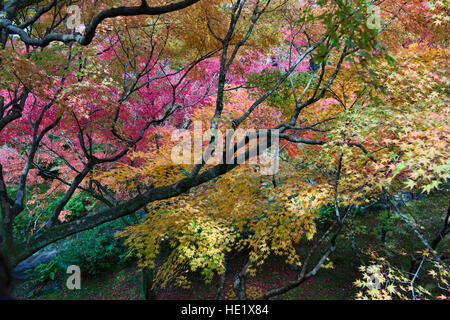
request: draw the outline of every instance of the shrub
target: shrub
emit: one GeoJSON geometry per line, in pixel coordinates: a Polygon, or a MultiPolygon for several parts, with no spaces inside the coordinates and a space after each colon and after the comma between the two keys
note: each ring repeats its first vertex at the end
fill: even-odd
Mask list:
{"type": "Polygon", "coordinates": [[[128,253],[128,249],[123,244],[121,240],[115,239],[114,234],[123,227],[120,223],[114,222],[81,233],[65,243],[62,250],[59,255],[58,258],[62,265],[66,266],[73,265],[79,266],[82,272],[91,276],[95,275],[103,271],[110,269],[115,266],[129,261],[133,256],[128,253]]]}
{"type": "Polygon", "coordinates": [[[60,263],[56,258],[48,263],[39,264],[39,265],[35,267],[31,273],[31,275],[33,279],[36,283],[41,284],[45,283],[51,280],[55,280],[56,275],[61,271],[61,267],[60,263]]]}

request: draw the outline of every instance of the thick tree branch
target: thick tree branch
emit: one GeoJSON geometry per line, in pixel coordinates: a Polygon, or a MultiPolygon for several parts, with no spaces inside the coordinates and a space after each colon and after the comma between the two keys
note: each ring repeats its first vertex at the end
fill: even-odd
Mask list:
{"type": "MultiPolygon", "coordinates": [[[[140,6],[125,7],[125,6],[108,9],[103,11],[94,17],[91,22],[87,25],[84,35],[77,33],[64,34],[62,33],[51,33],[46,35],[40,39],[33,38],[26,32],[25,28],[15,25],[10,19],[0,18],[0,30],[3,29],[10,35],[18,35],[25,44],[40,47],[45,47],[55,41],[67,43],[76,42],[84,46],[91,43],[95,35],[97,28],[104,20],[117,17],[124,17],[146,15],[153,16],[160,15],[184,9],[200,1],[201,0],[184,0],[179,2],[157,7],[150,7],[145,0],[140,6]]],[[[36,1],[24,0],[20,1],[9,2],[5,6],[5,10],[10,17],[14,16],[19,8],[25,7],[36,1]]]]}

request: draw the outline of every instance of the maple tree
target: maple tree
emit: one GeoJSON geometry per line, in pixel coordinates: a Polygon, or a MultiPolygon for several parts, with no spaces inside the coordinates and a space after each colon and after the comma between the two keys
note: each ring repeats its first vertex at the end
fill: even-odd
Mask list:
{"type": "MultiPolygon", "coordinates": [[[[332,267],[330,260],[342,233],[352,221],[355,208],[384,196],[429,251],[427,258],[443,270],[447,268],[436,248],[448,232],[448,215],[443,229],[431,245],[393,200],[395,193],[407,190],[421,190],[428,193],[441,187],[449,178],[447,126],[448,112],[448,51],[445,39],[447,2],[443,1],[377,1],[199,0],[169,1],[128,1],[120,8],[118,1],[0,1],[1,66],[0,135],[0,201],[2,216],[0,251],[5,253],[13,266],[49,244],[73,234],[145,210],[145,220],[126,229],[122,234],[144,268],[153,268],[162,246],[169,246],[168,259],[155,275],[155,284],[189,286],[188,272],[200,271],[207,282],[225,272],[229,252],[242,252],[248,260],[236,274],[233,286],[237,299],[248,299],[246,281],[273,255],[284,256],[286,263],[300,268],[296,280],[268,291],[258,298],[273,298],[300,285],[324,267],[332,267]],[[232,162],[223,161],[227,155],[218,149],[219,135],[227,129],[254,129],[257,141],[276,131],[280,138],[279,171],[261,176],[260,168],[236,161],[240,156],[249,161],[250,141],[225,141],[233,147],[232,162]],[[201,160],[184,164],[174,163],[171,156],[178,143],[172,137],[181,128],[194,135],[198,122],[202,124],[200,131],[206,138],[200,146],[201,160]],[[66,28],[68,6],[79,5],[82,23],[72,31],[66,28]],[[96,202],[79,215],[69,209],[71,203],[84,195],[96,202]],[[332,205],[333,215],[323,231],[317,224],[320,208],[332,205]],[[381,23],[377,29],[366,23],[373,18],[372,4],[381,9],[381,23]],[[311,246],[305,258],[297,254],[297,246],[305,241],[311,246]],[[16,231],[17,221],[27,221],[26,227],[16,231]]],[[[217,292],[220,298],[225,297],[223,278],[217,292]]],[[[387,293],[371,292],[372,297],[386,297],[387,293]]],[[[264,149],[256,154],[262,159],[264,149]]]]}

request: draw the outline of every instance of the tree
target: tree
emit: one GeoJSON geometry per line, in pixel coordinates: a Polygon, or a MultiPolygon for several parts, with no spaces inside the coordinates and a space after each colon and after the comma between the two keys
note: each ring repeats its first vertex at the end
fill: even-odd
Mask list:
{"type": "MultiPolygon", "coordinates": [[[[300,266],[298,278],[283,286],[266,291],[260,298],[271,298],[289,291],[315,275],[321,268],[330,266],[329,259],[338,247],[338,239],[354,218],[357,208],[386,195],[391,203],[393,193],[419,188],[427,192],[440,186],[449,178],[442,170],[448,160],[445,154],[448,146],[441,137],[446,117],[445,71],[441,66],[445,64],[446,49],[422,46],[411,45],[406,48],[395,48],[395,65],[392,56],[381,57],[361,50],[344,64],[340,74],[323,93],[324,99],[315,104],[301,106],[301,100],[313,101],[322,81],[314,90],[313,75],[296,89],[293,76],[290,82],[293,89],[290,96],[282,90],[284,102],[290,98],[294,105],[310,109],[303,114],[301,127],[285,125],[289,133],[281,136],[287,140],[285,147],[294,142],[306,143],[306,147],[291,151],[296,158],[283,164],[284,168],[271,179],[263,178],[249,168],[241,167],[203,188],[183,195],[174,200],[154,202],[150,207],[145,223],[131,227],[123,234],[132,248],[140,255],[143,267],[155,268],[155,258],[162,247],[169,246],[172,250],[168,260],[159,268],[155,283],[163,286],[173,283],[184,286],[189,286],[188,274],[192,271],[201,271],[206,281],[211,281],[214,274],[224,274],[229,253],[238,251],[248,256],[248,261],[235,275],[234,289],[237,299],[247,299],[246,279],[257,271],[270,255],[284,256],[287,264],[300,266]],[[321,207],[332,204],[335,217],[318,235],[316,220],[321,207]],[[306,256],[300,257],[296,249],[299,243],[308,239],[310,249],[306,256]],[[423,117],[429,120],[424,124],[423,117]]],[[[236,95],[224,106],[223,119],[232,119],[236,109],[247,104],[242,96],[236,95]]],[[[297,110],[283,103],[282,112],[248,119],[252,125],[263,119],[281,123],[286,110],[291,112],[297,110]]],[[[428,258],[447,274],[439,253],[428,254],[428,258]]],[[[416,228],[411,229],[431,252],[436,251],[416,228]]],[[[322,66],[322,77],[331,79],[335,72],[322,66]]],[[[442,240],[448,232],[447,221],[435,239],[442,240]]],[[[391,285],[387,291],[402,298],[405,294],[391,285]]],[[[143,171],[153,176],[154,164],[150,161],[143,171]]],[[[266,100],[265,108],[278,106],[277,101],[266,100]]],[[[134,167],[120,168],[128,173],[139,172],[134,167]]],[[[259,83],[263,95],[270,83],[259,83]]],[[[329,61],[340,61],[340,56],[330,55],[329,61]]],[[[223,281],[221,281],[218,296],[223,297],[223,281]]],[[[408,225],[413,226],[406,216],[398,212],[408,225]]],[[[417,286],[413,292],[427,294],[417,286]]],[[[106,173],[117,177],[116,171],[106,173]]],[[[267,73],[259,81],[267,80],[267,73]]],[[[200,115],[199,119],[209,119],[200,115]]]]}
{"type": "MultiPolygon", "coordinates": [[[[2,51],[2,117],[1,121],[2,139],[7,149],[17,156],[11,165],[22,167],[19,175],[2,176],[2,251],[5,246],[12,265],[64,234],[68,235],[77,229],[70,228],[36,240],[34,245],[27,245],[28,249],[17,245],[13,236],[13,221],[26,208],[28,186],[32,178],[31,185],[40,185],[39,176],[54,180],[49,192],[63,190],[64,195],[45,224],[48,230],[58,222],[58,218],[71,197],[81,189],[111,207],[118,204],[94,191],[96,186],[101,194],[102,186],[95,185],[92,180],[84,186],[85,179],[96,165],[107,164],[119,160],[142,140],[150,127],[163,123],[169,116],[176,123],[176,117],[183,117],[182,104],[195,104],[208,94],[208,89],[200,89],[200,97],[186,100],[186,92],[193,89],[190,81],[184,81],[196,64],[209,56],[199,56],[169,74],[169,62],[166,55],[169,32],[161,28],[165,24],[159,16],[137,30],[136,25],[148,22],[143,19],[120,25],[111,25],[111,30],[101,30],[99,47],[74,47],[66,37],[76,39],[77,33],[63,35],[54,33],[62,29],[67,16],[62,14],[72,2],[62,1],[53,1],[39,8],[39,2],[10,1],[2,6],[10,21],[3,20],[4,47],[2,51]],[[126,103],[132,94],[142,89],[149,89],[151,85],[166,93],[166,101],[157,100],[157,91],[146,90],[146,109],[141,110],[144,114],[150,110],[151,120],[142,121],[142,116],[135,112],[129,114],[127,109],[137,107],[126,103]],[[45,165],[54,165],[57,161],[64,167],[66,180],[48,170],[45,165]],[[109,147],[99,152],[99,140],[114,139],[109,147]],[[111,66],[114,70],[109,77],[103,77],[102,72],[111,66]],[[42,35],[40,28],[45,26],[48,38],[42,35]],[[27,41],[35,35],[39,44],[27,41]],[[18,186],[13,190],[8,190],[9,182],[18,186]],[[150,41],[150,46],[132,40],[150,41]],[[85,107],[71,109],[73,105],[79,103],[85,107]],[[7,37],[18,33],[25,38],[7,37]],[[9,195],[11,191],[16,193],[14,201],[9,195]],[[17,28],[23,28],[27,33],[18,32],[17,28]],[[57,44],[63,37],[66,44],[57,44]],[[151,110],[156,101],[158,105],[151,110]],[[13,19],[18,25],[11,24],[13,19]]],[[[144,1],[141,6],[106,9],[91,19],[82,44],[87,46],[93,39],[93,33],[104,19],[124,16],[157,15],[178,10],[199,1],[182,1],[178,3],[149,8],[144,1]]],[[[97,8],[87,5],[86,10],[89,18],[97,8]]],[[[100,223],[94,222],[91,227],[100,223]]]]}
{"type": "MultiPolygon", "coordinates": [[[[444,120],[445,83],[428,87],[435,95],[415,106],[434,117],[428,135],[416,135],[421,122],[414,111],[402,130],[399,123],[406,108],[420,99],[419,92],[412,90],[409,97],[402,96],[396,86],[409,86],[408,77],[424,80],[445,77],[437,62],[444,60],[445,52],[436,47],[429,52],[428,62],[411,70],[415,74],[396,72],[391,55],[398,49],[392,38],[383,36],[384,32],[401,28],[395,21],[400,14],[414,22],[418,15],[405,10],[418,7],[387,0],[379,3],[384,21],[377,30],[367,23],[372,14],[366,9],[373,1],[235,1],[185,1],[171,3],[158,1],[158,7],[149,7],[146,2],[132,2],[130,7],[110,7],[109,1],[98,4],[80,1],[9,1],[1,6],[5,16],[0,20],[3,48],[0,57],[3,69],[0,132],[4,147],[0,184],[0,203],[2,210],[1,251],[6,252],[12,266],[47,245],[70,235],[134,213],[143,208],[148,211],[146,222],[127,230],[128,242],[141,255],[143,267],[151,267],[163,240],[169,239],[172,249],[167,266],[154,279],[163,283],[175,280],[186,285],[182,267],[188,264],[193,270],[202,269],[207,280],[224,270],[227,250],[249,249],[249,261],[236,276],[234,287],[237,298],[246,299],[246,278],[272,254],[284,255],[289,264],[301,264],[294,245],[305,238],[314,242],[296,281],[263,294],[266,299],[281,294],[314,276],[336,248],[338,238],[354,206],[394,190],[397,182],[431,189],[438,188],[445,163],[445,144],[439,143],[439,127],[444,120]],[[212,158],[226,160],[227,155],[218,151],[219,131],[226,129],[256,129],[255,139],[277,134],[290,159],[279,164],[284,172],[270,177],[271,187],[251,167],[238,163],[240,154],[248,161],[251,153],[238,146],[252,145],[249,140],[227,142],[234,151],[231,162],[214,163],[212,158]],[[202,149],[203,157],[189,166],[168,162],[175,143],[170,137],[178,129],[195,130],[192,120],[200,120],[210,133],[202,149]],[[86,194],[104,204],[104,208],[74,216],[66,206],[78,193],[86,194]],[[83,11],[84,34],[65,30],[67,6],[78,4],[83,11]],[[335,218],[324,233],[315,238],[317,209],[330,203],[334,206],[335,218]],[[14,236],[14,223],[25,216],[34,227],[20,237],[14,236]],[[404,144],[411,138],[417,146],[430,141],[435,152],[429,156],[404,144]],[[51,195],[58,195],[58,201],[51,211],[41,209],[51,195]],[[383,71],[391,82],[388,88],[377,82],[383,71]],[[414,175],[425,169],[433,172],[420,182],[414,175]],[[317,262],[310,261],[314,251],[324,249],[317,262]],[[399,115],[390,122],[383,122],[379,115],[399,115]],[[382,124],[388,132],[383,135],[378,128],[382,124]],[[201,245],[204,250],[193,252],[192,248],[201,245]],[[365,76],[354,80],[355,72],[365,76]],[[377,71],[376,62],[385,68],[377,71]],[[410,176],[404,171],[413,168],[410,176]]],[[[411,22],[409,41],[422,32],[411,22]]],[[[403,60],[404,51],[397,54],[403,60]]]]}

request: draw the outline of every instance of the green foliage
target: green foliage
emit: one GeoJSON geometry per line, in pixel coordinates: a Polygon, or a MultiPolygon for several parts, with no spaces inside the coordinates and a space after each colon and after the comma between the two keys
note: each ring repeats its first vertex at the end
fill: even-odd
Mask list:
{"type": "Polygon", "coordinates": [[[128,250],[123,244],[121,240],[115,239],[114,233],[124,227],[120,222],[113,222],[79,234],[75,236],[63,244],[63,248],[53,260],[48,263],[38,265],[31,273],[33,281],[37,284],[43,284],[56,279],[57,275],[61,273],[70,265],[75,265],[79,266],[83,273],[92,276],[108,270],[112,269],[118,265],[125,264],[133,258],[133,254],[128,254],[128,250]]]}
{"type": "Polygon", "coordinates": [[[92,276],[104,271],[108,270],[119,264],[125,263],[131,260],[133,256],[129,254],[126,248],[120,240],[115,239],[114,232],[121,229],[123,226],[117,222],[106,224],[91,230],[83,232],[76,236],[65,244],[63,249],[58,258],[62,265],[66,266],[71,265],[77,265],[81,268],[82,272],[92,276]]]}
{"type": "MultiPolygon", "coordinates": [[[[283,74],[280,70],[275,68],[273,69],[266,69],[259,73],[251,73],[248,77],[247,85],[258,89],[258,92],[265,92],[271,89],[277,82],[283,74]]],[[[293,100],[291,83],[289,79],[286,79],[280,86],[278,90],[271,94],[266,101],[269,106],[274,107],[280,110],[284,113],[287,112],[286,106],[291,106],[293,100]]],[[[309,71],[304,73],[294,74],[292,76],[292,80],[295,87],[305,87],[310,77],[309,71]]]]}
{"type": "MultiPolygon", "coordinates": [[[[27,210],[22,211],[16,218],[14,221],[13,229],[14,237],[18,240],[30,235],[31,230],[38,228],[44,222],[48,219],[53,211],[61,200],[64,195],[60,192],[55,195],[55,196],[47,198],[40,203],[29,203],[27,210]],[[29,215],[32,210],[33,212],[33,216],[29,215]]],[[[71,211],[70,215],[66,216],[66,221],[73,221],[85,215],[86,213],[91,211],[98,203],[98,201],[85,193],[78,193],[73,196],[66,205],[65,209],[71,211]]],[[[33,194],[31,190],[26,190],[29,198],[33,194]]]]}
{"type": "Polygon", "coordinates": [[[24,211],[21,213],[15,218],[13,226],[13,233],[15,240],[19,240],[26,236],[26,234],[29,229],[29,224],[30,218],[28,214],[24,211]]]}
{"type": "Polygon", "coordinates": [[[33,279],[37,284],[41,284],[46,283],[46,282],[55,280],[56,275],[62,270],[60,263],[56,258],[48,263],[44,264],[40,264],[34,268],[31,274],[33,279]]]}
{"type": "Polygon", "coordinates": [[[332,221],[335,215],[335,209],[334,204],[330,203],[331,204],[321,206],[321,207],[319,210],[319,215],[317,219],[318,222],[321,223],[326,223],[332,221]]]}
{"type": "MultiPolygon", "coordinates": [[[[332,222],[335,218],[336,211],[335,208],[334,203],[329,203],[329,204],[321,206],[317,220],[320,223],[332,222]]],[[[369,208],[376,210],[379,210],[385,208],[377,202],[374,202],[366,205],[355,205],[350,208],[351,212],[351,215],[355,216],[365,214],[369,208]]],[[[340,210],[343,211],[342,207],[340,210]]],[[[344,209],[347,210],[347,208],[344,209]]]]}
{"type": "Polygon", "coordinates": [[[87,195],[83,193],[80,193],[73,196],[66,205],[65,209],[72,211],[71,212],[70,216],[66,219],[69,221],[75,220],[84,215],[95,207],[97,201],[88,195],[87,195]]]}

